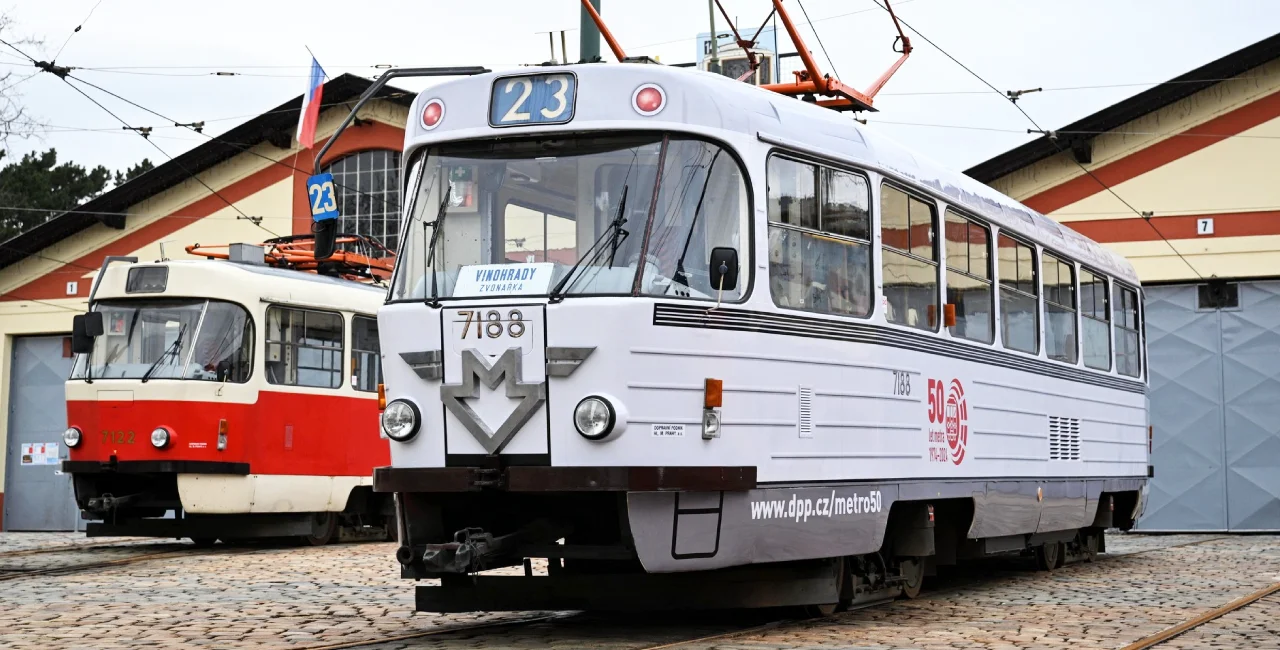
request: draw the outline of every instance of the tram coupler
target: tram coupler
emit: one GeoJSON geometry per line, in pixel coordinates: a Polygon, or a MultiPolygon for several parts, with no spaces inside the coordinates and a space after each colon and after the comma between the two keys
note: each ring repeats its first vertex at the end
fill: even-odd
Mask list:
{"type": "Polygon", "coordinates": [[[109,513],[138,499],[144,495],[138,494],[133,494],[117,497],[109,493],[88,499],[86,510],[92,513],[99,514],[109,513]]]}
{"type": "Polygon", "coordinates": [[[445,543],[424,545],[421,557],[428,572],[440,574],[466,574],[484,570],[491,560],[499,557],[525,543],[551,541],[564,536],[566,532],[558,532],[556,528],[544,520],[538,520],[508,535],[496,536],[479,528],[465,528],[454,533],[454,541],[445,543]]]}

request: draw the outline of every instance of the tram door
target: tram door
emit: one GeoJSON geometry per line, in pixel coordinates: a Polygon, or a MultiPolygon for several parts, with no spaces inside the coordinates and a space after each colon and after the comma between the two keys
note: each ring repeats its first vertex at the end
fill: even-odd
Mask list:
{"type": "Polygon", "coordinates": [[[9,412],[4,480],[3,519],[4,529],[18,531],[65,531],[83,529],[74,499],[71,476],[61,472],[61,461],[67,457],[67,450],[61,439],[66,427],[65,382],[70,374],[73,360],[68,337],[61,336],[15,337],[9,373],[9,412]]]}

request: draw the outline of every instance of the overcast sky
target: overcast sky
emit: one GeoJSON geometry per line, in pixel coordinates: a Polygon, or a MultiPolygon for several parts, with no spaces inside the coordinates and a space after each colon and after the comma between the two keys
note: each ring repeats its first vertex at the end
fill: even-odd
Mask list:
{"type": "MultiPolygon", "coordinates": [[[[84,69],[73,74],[183,123],[206,120],[208,133],[217,134],[304,91],[309,46],[332,77],[347,72],[373,77],[376,65],[484,65],[498,70],[548,59],[547,30],[569,29],[569,58],[578,59],[578,0],[363,1],[169,0],[20,0],[6,11],[17,24],[9,34],[43,39],[43,45],[24,47],[38,59],[54,57],[76,25],[93,12],[56,61],[84,69]]],[[[1001,90],[1043,87],[1046,92],[1026,96],[1020,103],[1044,128],[1055,128],[1280,31],[1280,0],[895,0],[895,8],[906,21],[1001,90]],[[1049,91],[1084,86],[1113,87],[1049,91]]],[[[917,50],[878,96],[870,122],[899,141],[954,168],[963,169],[1028,140],[1028,123],[1015,109],[926,42],[912,35],[917,50]]],[[[62,158],[119,170],[145,157],[163,163],[165,156],[55,77],[41,73],[17,85],[30,115],[48,126],[38,138],[8,142],[10,156],[54,146],[62,158]]],[[[842,82],[863,89],[894,60],[892,21],[870,0],[803,0],[842,82]]],[[[604,0],[603,16],[628,53],[659,56],[664,63],[691,61],[696,57],[695,34],[709,30],[707,6],[700,0],[604,0]]],[[[205,140],[113,98],[87,90],[132,125],[158,127],[151,141],[173,156],[205,140]]],[[[758,25],[768,13],[768,0],[724,0],[725,7],[745,25],[758,25]]],[[[11,51],[2,53],[0,67],[26,76],[32,68],[11,51]]],[[[807,26],[803,34],[826,68],[818,43],[807,26]]],[[[785,2],[798,21],[803,19],[797,1],[785,2]]],[[[404,81],[401,86],[417,90],[426,84],[404,81]]]]}

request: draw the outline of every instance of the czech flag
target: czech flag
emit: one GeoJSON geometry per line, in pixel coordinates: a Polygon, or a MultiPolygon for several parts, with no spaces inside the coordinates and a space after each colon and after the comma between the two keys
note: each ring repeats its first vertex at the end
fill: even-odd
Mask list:
{"type": "Polygon", "coordinates": [[[300,120],[297,129],[297,138],[302,149],[309,149],[314,145],[315,134],[321,102],[325,73],[313,56],[307,90],[303,96],[300,120]]]}

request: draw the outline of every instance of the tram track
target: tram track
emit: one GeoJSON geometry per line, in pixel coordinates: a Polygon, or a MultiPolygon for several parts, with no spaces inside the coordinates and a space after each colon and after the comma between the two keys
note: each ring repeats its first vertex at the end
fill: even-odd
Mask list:
{"type": "MultiPolygon", "coordinates": [[[[584,612],[558,612],[470,624],[449,625],[438,628],[377,638],[316,645],[298,646],[293,650],[341,650],[453,635],[462,635],[542,623],[591,624],[592,614],[584,612]]],[[[666,640],[656,644],[638,646],[627,650],[665,650],[727,639],[796,626],[819,624],[850,612],[878,607],[894,603],[896,598],[857,605],[837,614],[816,618],[799,618],[783,617],[760,624],[682,639],[666,640]]],[[[957,582],[927,590],[918,600],[929,600],[944,596],[990,580],[990,574],[979,572],[973,576],[954,578],[957,582]]],[[[1108,553],[1097,558],[1098,563],[1228,539],[1227,535],[1122,553],[1108,553]]],[[[1121,650],[1143,650],[1152,646],[1132,646],[1121,650]]],[[[1261,594],[1249,602],[1262,598],[1270,594],[1261,594]]],[[[1235,610],[1249,603],[1236,604],[1235,610]]],[[[606,619],[603,623],[614,624],[606,619]]],[[[1280,591],[1279,583],[1275,590],[1280,591]]]]}
{"type": "Polygon", "coordinates": [[[1124,646],[1119,650],[1145,650],[1155,647],[1231,613],[1244,608],[1266,597],[1280,592],[1280,581],[1267,587],[1260,589],[1200,615],[1124,646]]]}
{"type": "Polygon", "coordinates": [[[194,555],[213,554],[234,554],[252,551],[256,549],[235,549],[217,550],[186,548],[181,548],[172,550],[148,553],[120,558],[62,566],[27,569],[0,569],[6,573],[0,573],[0,583],[29,577],[72,574],[84,571],[128,565],[153,560],[194,555]]]}
{"type": "Polygon", "coordinates": [[[121,548],[126,548],[137,545],[144,545],[144,543],[134,542],[122,542],[118,540],[109,540],[107,541],[91,542],[80,544],[65,544],[49,547],[43,547],[0,552],[0,560],[12,557],[21,557],[44,554],[73,552],[84,549],[121,548]]]}

